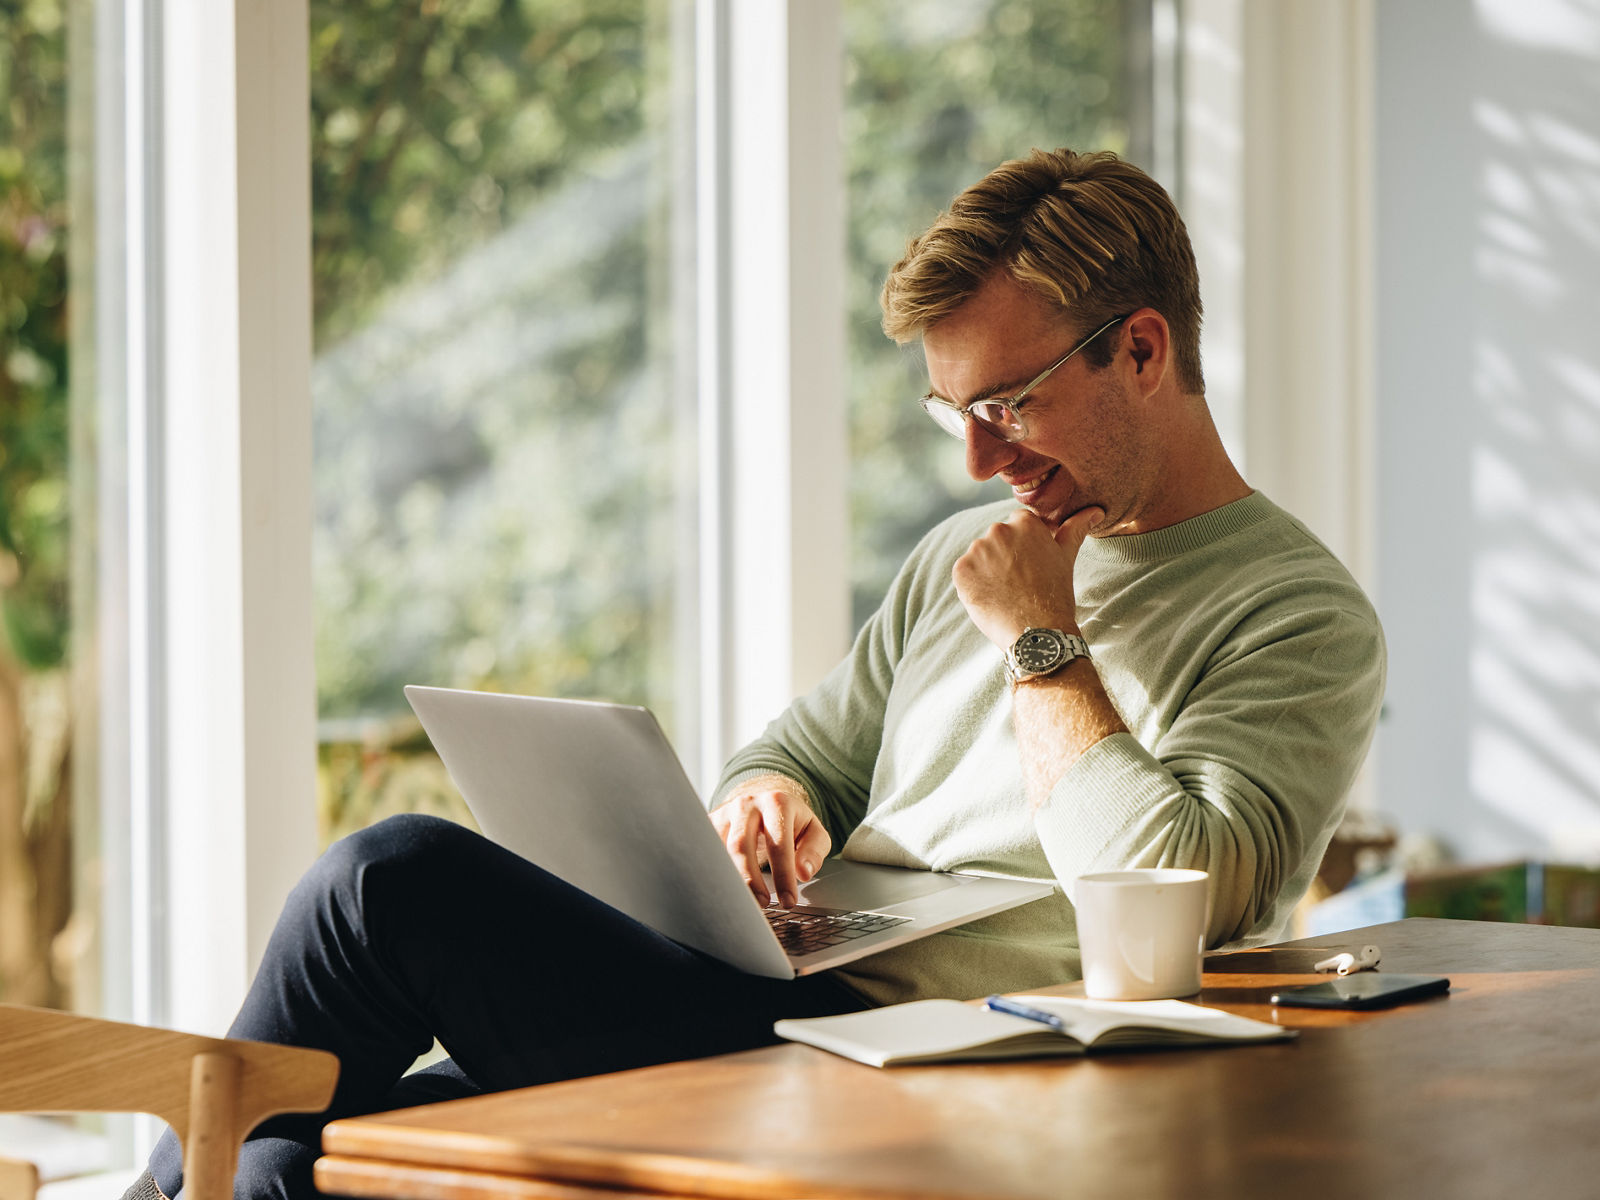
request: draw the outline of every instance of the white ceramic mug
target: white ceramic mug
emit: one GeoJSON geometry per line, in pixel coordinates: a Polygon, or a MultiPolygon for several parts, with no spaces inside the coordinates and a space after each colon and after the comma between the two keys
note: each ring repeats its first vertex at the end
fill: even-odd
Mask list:
{"type": "Polygon", "coordinates": [[[1133,869],[1080,876],[1075,882],[1073,895],[1086,994],[1096,999],[1141,1000],[1190,996],[1201,988],[1201,960],[1209,918],[1209,882],[1205,871],[1180,869],[1133,869]]]}

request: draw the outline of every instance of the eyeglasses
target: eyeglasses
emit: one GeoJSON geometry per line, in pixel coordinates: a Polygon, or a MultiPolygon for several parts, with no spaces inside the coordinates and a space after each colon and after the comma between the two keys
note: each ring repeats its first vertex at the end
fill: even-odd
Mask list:
{"type": "Polygon", "coordinates": [[[1113,318],[1097,329],[1037,376],[1016,394],[1008,398],[989,398],[976,401],[964,407],[930,393],[919,399],[920,405],[939,426],[954,437],[965,440],[967,419],[971,419],[992,435],[1006,442],[1019,442],[1028,436],[1028,428],[1020,410],[1030,397],[1030,393],[1060,367],[1080,352],[1104,332],[1128,318],[1132,313],[1113,318]]]}

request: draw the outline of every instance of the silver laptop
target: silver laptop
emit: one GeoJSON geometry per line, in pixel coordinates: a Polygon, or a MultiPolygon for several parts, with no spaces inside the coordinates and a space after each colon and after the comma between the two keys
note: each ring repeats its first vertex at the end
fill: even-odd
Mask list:
{"type": "Polygon", "coordinates": [[[830,860],[801,890],[794,909],[763,908],[743,881],[661,729],[648,709],[629,706],[408,686],[404,692],[486,836],[675,941],[753,974],[784,979],[833,967],[1049,895],[1049,884],[830,860]]]}

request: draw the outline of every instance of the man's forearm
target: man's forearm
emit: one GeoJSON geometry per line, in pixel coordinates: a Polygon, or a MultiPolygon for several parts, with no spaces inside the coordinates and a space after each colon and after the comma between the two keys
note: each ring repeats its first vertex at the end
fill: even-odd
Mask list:
{"type": "Polygon", "coordinates": [[[1127,731],[1090,659],[1078,659],[1054,674],[1022,682],[1013,688],[1013,716],[1024,782],[1031,807],[1036,810],[1046,803],[1055,785],[1087,750],[1111,734],[1127,731]]]}

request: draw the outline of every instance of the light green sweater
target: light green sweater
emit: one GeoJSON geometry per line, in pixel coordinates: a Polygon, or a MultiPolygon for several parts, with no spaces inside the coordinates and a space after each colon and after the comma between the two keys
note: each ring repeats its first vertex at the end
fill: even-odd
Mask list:
{"type": "MultiPolygon", "coordinates": [[[[1130,731],[1097,743],[1067,771],[1037,815],[1028,811],[1001,653],[977,631],[956,596],[950,569],[976,536],[1015,507],[1008,502],[959,513],[934,529],[913,552],[844,662],[731,760],[713,797],[757,773],[778,772],[802,781],[838,852],[852,860],[1052,881],[1067,889],[1084,872],[1148,866],[1195,867],[1212,874],[1211,946],[1260,944],[1277,938],[1317,869],[1372,736],[1383,691],[1386,653],[1377,616],[1347,570],[1298,522],[1257,492],[1225,507],[1154,533],[1087,540],[1076,563],[1077,613],[1102,681],[1130,731]]],[[[877,1003],[936,996],[965,998],[1068,981],[1080,976],[1073,907],[1061,894],[856,962],[838,974],[877,1003]]]]}

